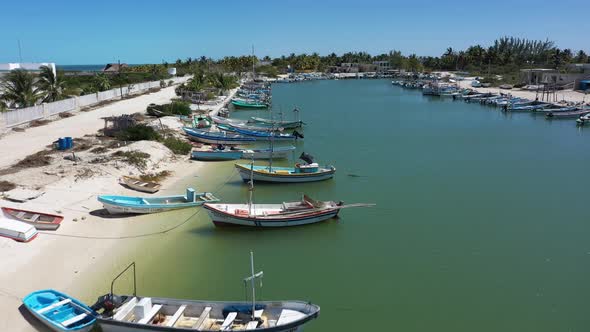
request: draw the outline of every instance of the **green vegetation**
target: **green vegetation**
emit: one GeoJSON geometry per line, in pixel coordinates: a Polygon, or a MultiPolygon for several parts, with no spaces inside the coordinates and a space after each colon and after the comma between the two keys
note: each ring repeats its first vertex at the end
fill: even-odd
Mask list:
{"type": "Polygon", "coordinates": [[[42,96],[42,102],[52,102],[64,99],[70,97],[73,93],[67,89],[63,76],[59,75],[55,75],[51,67],[43,66],[39,68],[41,71],[39,75],[37,80],[36,85],[42,96]]]}
{"type": "Polygon", "coordinates": [[[151,127],[143,124],[139,124],[128,128],[120,132],[119,132],[117,136],[119,140],[128,141],[154,140],[160,139],[160,135],[151,127]]]}
{"type": "Polygon", "coordinates": [[[34,75],[27,71],[22,69],[17,69],[11,71],[4,76],[0,85],[0,91],[2,91],[1,100],[9,106],[21,108],[35,105],[42,97],[40,91],[35,85],[35,79],[34,75]]]}
{"type": "Polygon", "coordinates": [[[159,116],[161,113],[163,116],[172,115],[182,115],[189,116],[192,112],[189,103],[181,101],[172,101],[174,102],[162,105],[150,104],[147,108],[147,114],[159,116]]]}
{"type": "Polygon", "coordinates": [[[161,143],[162,143],[174,153],[180,155],[184,155],[188,154],[191,150],[192,149],[192,145],[184,140],[173,137],[169,137],[162,140],[161,139],[161,143]]]}
{"type": "Polygon", "coordinates": [[[147,159],[151,156],[147,153],[143,152],[134,150],[135,151],[118,151],[112,154],[113,157],[117,157],[122,158],[121,160],[140,169],[145,169],[147,165],[147,159]]]}
{"type": "Polygon", "coordinates": [[[173,174],[172,173],[172,172],[165,170],[157,173],[152,173],[144,174],[139,176],[139,179],[143,181],[154,182],[159,182],[173,174]]]}

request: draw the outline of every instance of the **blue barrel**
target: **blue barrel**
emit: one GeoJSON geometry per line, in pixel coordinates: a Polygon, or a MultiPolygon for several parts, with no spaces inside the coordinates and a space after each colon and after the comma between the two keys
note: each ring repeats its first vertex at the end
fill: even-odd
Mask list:
{"type": "Polygon", "coordinates": [[[59,138],[58,141],[58,150],[63,150],[67,149],[67,144],[65,138],[59,138]]]}
{"type": "Polygon", "coordinates": [[[73,148],[73,138],[71,137],[65,137],[66,149],[69,149],[73,148]]]}

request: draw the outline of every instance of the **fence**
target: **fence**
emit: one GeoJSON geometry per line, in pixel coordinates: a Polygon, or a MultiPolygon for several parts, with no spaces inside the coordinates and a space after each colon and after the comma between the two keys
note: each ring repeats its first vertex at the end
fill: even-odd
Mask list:
{"type": "MultiPolygon", "coordinates": [[[[134,84],[128,87],[118,88],[92,94],[67,99],[50,103],[45,103],[31,107],[13,110],[6,112],[0,113],[0,132],[6,129],[40,119],[45,119],[63,112],[71,112],[78,111],[80,108],[94,105],[104,101],[120,98],[122,91],[123,96],[127,96],[144,92],[152,88],[160,88],[160,81],[153,81],[144,83],[134,84]]],[[[185,82],[189,78],[185,77],[179,77],[165,80],[167,82],[171,80],[176,84],[185,82]]]]}

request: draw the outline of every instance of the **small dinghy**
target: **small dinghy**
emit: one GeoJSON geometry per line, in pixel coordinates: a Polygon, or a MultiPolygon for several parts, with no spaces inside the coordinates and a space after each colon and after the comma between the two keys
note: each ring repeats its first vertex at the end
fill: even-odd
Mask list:
{"type": "Polygon", "coordinates": [[[126,176],[122,176],[119,183],[123,184],[131,189],[142,192],[153,193],[157,192],[161,188],[160,184],[154,182],[144,181],[130,177],[126,176]]]}
{"type": "Polygon", "coordinates": [[[208,202],[216,202],[220,200],[210,193],[196,193],[194,189],[188,187],[186,195],[167,196],[157,197],[140,197],[122,196],[102,195],[98,196],[98,201],[102,203],[105,209],[112,214],[128,214],[132,213],[141,214],[154,213],[177,209],[196,207],[208,202]]]}
{"type": "Polygon", "coordinates": [[[28,295],[23,299],[23,303],[29,312],[53,331],[73,331],[86,332],[91,330],[96,320],[97,313],[86,305],[76,299],[54,290],[49,289],[45,290],[36,291],[28,295]]]}
{"type": "Polygon", "coordinates": [[[63,216],[31,211],[18,209],[14,208],[2,207],[2,210],[7,217],[12,218],[30,225],[34,226],[38,230],[57,230],[63,220],[63,216]]]}
{"type": "Polygon", "coordinates": [[[0,216],[0,236],[6,237],[21,242],[28,242],[34,239],[38,235],[37,231],[35,227],[26,223],[12,219],[10,219],[0,216]]]}

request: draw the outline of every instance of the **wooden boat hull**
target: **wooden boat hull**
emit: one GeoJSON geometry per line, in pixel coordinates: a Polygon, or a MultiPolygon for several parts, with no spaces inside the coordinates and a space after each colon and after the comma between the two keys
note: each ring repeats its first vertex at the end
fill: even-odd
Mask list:
{"type": "MultiPolygon", "coordinates": [[[[222,207],[226,204],[207,204],[203,206],[207,210],[208,214],[212,221],[217,226],[240,226],[263,227],[281,227],[298,226],[316,223],[324,221],[335,217],[339,214],[339,209],[328,209],[321,211],[299,215],[291,218],[261,218],[246,216],[239,216],[225,212],[222,207]]],[[[277,208],[281,206],[278,204],[277,208]]]]}
{"type": "Polygon", "coordinates": [[[207,161],[219,161],[236,160],[242,158],[243,154],[243,151],[227,150],[216,150],[214,151],[192,151],[191,156],[192,159],[207,161]]]}
{"type": "Polygon", "coordinates": [[[251,176],[254,181],[277,183],[299,183],[321,181],[327,180],[333,178],[336,169],[332,166],[325,168],[320,168],[318,172],[310,173],[292,173],[294,168],[273,167],[273,172],[269,172],[267,167],[255,167],[252,172],[249,165],[244,165],[236,164],[236,168],[238,171],[244,182],[250,181],[251,176]]]}
{"type": "Polygon", "coordinates": [[[94,326],[95,320],[94,315],[98,315],[92,309],[76,299],[59,292],[52,290],[40,290],[27,295],[23,300],[24,307],[35,317],[51,330],[58,332],[70,331],[81,332],[90,332],[94,326]],[[38,311],[43,309],[43,307],[37,307],[36,298],[43,296],[47,297],[50,295],[58,296],[58,299],[69,299],[75,305],[69,304],[65,304],[45,313],[39,313],[38,311]],[[84,318],[66,327],[60,324],[83,313],[86,314],[84,318]],[[56,312],[63,309],[63,313],[56,312]]]}
{"type": "Polygon", "coordinates": [[[58,215],[48,214],[25,210],[3,207],[2,210],[4,213],[6,215],[17,220],[33,226],[38,230],[56,230],[60,227],[60,223],[63,221],[63,217],[58,215]]]}
{"type": "Polygon", "coordinates": [[[136,179],[130,178],[132,177],[123,176],[120,182],[129,188],[137,191],[149,193],[156,193],[162,187],[158,184],[153,182],[143,181],[136,179]]]}
{"type": "MultiPolygon", "coordinates": [[[[149,324],[142,324],[134,322],[129,322],[124,319],[117,319],[99,316],[97,322],[103,332],[127,332],[150,331],[174,332],[181,331],[219,331],[219,324],[214,327],[202,326],[198,328],[187,327],[179,320],[194,316],[199,317],[199,313],[205,308],[210,308],[210,320],[223,320],[225,310],[238,308],[239,318],[246,318],[242,310],[251,308],[252,302],[226,301],[210,301],[184,300],[160,298],[151,298],[152,304],[162,306],[157,312],[164,313],[167,322],[180,306],[185,306],[183,316],[172,326],[149,324]],[[184,325],[182,327],[174,325],[184,325]]],[[[257,301],[255,307],[263,310],[262,319],[266,322],[273,320],[278,324],[274,326],[259,326],[254,331],[271,332],[281,332],[302,331],[305,324],[319,316],[320,308],[316,305],[307,302],[295,301],[257,301]],[[295,314],[295,318],[291,321],[285,320],[285,324],[280,324],[281,318],[276,314],[284,311],[295,314]]],[[[243,328],[227,329],[227,331],[245,330],[243,328]]],[[[132,296],[122,296],[128,300],[135,298],[132,296]]]]}

